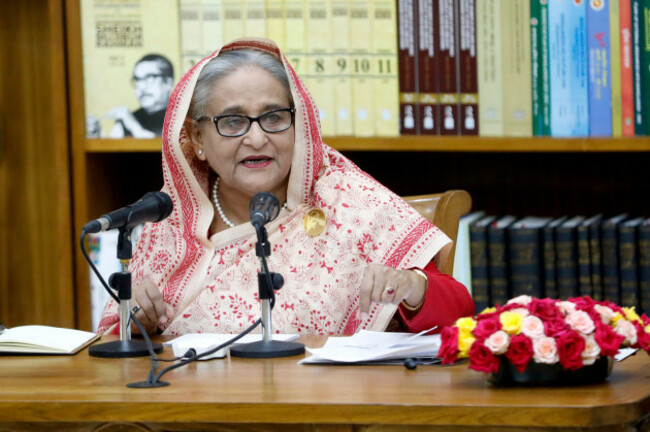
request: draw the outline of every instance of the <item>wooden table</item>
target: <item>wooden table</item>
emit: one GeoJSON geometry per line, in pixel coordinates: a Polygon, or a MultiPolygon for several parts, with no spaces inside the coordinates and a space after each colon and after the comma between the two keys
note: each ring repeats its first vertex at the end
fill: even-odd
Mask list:
{"type": "MultiPolygon", "coordinates": [[[[466,364],[450,366],[420,366],[413,372],[401,366],[331,366],[297,365],[299,357],[259,360],[233,358],[200,362],[172,371],[163,377],[171,386],[152,389],[130,389],[126,383],[145,380],[150,366],[148,358],[104,359],[90,357],[85,350],[74,356],[40,356],[0,357],[0,431],[31,430],[67,431],[193,430],[318,431],[356,431],[379,432],[401,430],[416,432],[433,431],[543,431],[561,428],[565,431],[625,431],[650,429],[650,357],[641,352],[616,365],[607,382],[595,385],[563,388],[498,388],[486,382],[485,375],[468,369],[466,364]]],[[[320,346],[326,339],[312,336],[301,339],[308,346],[320,346]]],[[[167,348],[162,356],[171,356],[167,348]]]]}

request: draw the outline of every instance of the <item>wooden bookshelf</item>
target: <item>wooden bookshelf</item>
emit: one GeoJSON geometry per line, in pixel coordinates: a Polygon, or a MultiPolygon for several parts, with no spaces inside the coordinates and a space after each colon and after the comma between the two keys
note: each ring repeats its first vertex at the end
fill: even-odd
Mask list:
{"type": "MultiPolygon", "coordinates": [[[[650,216],[650,203],[646,202],[648,177],[647,168],[650,164],[650,137],[618,138],[482,137],[450,137],[403,136],[397,137],[325,137],[324,141],[342,152],[374,177],[401,195],[415,195],[459,188],[470,191],[476,209],[503,214],[551,216],[561,214],[627,211],[650,216]]],[[[71,161],[73,224],[73,238],[86,222],[107,212],[133,202],[147,192],[162,187],[161,139],[86,139],[85,134],[85,118],[79,0],[62,0],[65,7],[68,99],[67,104],[70,121],[69,133],[71,161]]],[[[88,266],[75,245],[75,283],[76,323],[79,328],[90,329],[90,306],[88,266]]]]}

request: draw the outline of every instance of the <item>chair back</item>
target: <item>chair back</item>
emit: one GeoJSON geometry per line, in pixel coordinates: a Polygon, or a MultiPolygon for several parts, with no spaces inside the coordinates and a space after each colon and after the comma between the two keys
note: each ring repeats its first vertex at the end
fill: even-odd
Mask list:
{"type": "Polygon", "coordinates": [[[440,229],[452,240],[452,244],[441,251],[437,257],[436,264],[441,272],[451,275],[453,271],[455,248],[459,225],[460,217],[470,212],[472,204],[472,200],[470,194],[464,190],[449,190],[445,192],[425,195],[412,196],[402,197],[424,217],[430,221],[440,229]]]}

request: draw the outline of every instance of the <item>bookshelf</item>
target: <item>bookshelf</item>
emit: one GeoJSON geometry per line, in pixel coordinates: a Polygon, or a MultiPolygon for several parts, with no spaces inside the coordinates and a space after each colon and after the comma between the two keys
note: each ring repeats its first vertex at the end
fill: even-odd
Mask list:
{"type": "MultiPolygon", "coordinates": [[[[646,202],[648,177],[647,169],[650,165],[650,137],[618,138],[478,137],[447,136],[443,137],[414,136],[361,138],[337,136],[323,139],[326,143],[342,151],[363,169],[401,195],[415,195],[457,188],[469,190],[474,202],[474,208],[502,214],[553,216],[561,214],[628,211],[650,216],[650,203],[646,202]]],[[[148,191],[159,189],[162,185],[160,139],[89,139],[85,137],[82,57],[79,0],[64,0],[66,36],[69,131],[72,185],[73,233],[74,239],[88,220],[132,202],[148,191]]],[[[78,248],[74,247],[76,284],[75,282],[76,323],[78,328],[90,329],[90,303],[87,265],[78,248]]]]}

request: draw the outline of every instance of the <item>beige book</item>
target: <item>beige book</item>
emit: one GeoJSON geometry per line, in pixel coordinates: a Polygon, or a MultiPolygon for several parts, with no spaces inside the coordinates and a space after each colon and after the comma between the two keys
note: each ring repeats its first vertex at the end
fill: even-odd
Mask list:
{"type": "Polygon", "coordinates": [[[503,101],[501,36],[501,0],[479,0],[476,4],[477,46],[477,68],[479,99],[479,134],[483,136],[503,136],[503,101]]]}
{"type": "Polygon", "coordinates": [[[336,130],[335,135],[350,136],[354,134],[351,77],[350,35],[349,18],[349,0],[331,0],[331,6],[333,46],[332,47],[334,59],[334,94],[336,115],[335,126],[336,130]]]}
{"type": "Polygon", "coordinates": [[[263,38],[267,36],[266,27],[266,15],[265,0],[245,0],[244,4],[245,30],[246,37],[261,37],[263,38]]]}
{"type": "Polygon", "coordinates": [[[609,7],[610,43],[611,77],[611,92],[612,114],[612,133],[613,137],[622,137],[622,101],[621,78],[620,47],[620,0],[610,0],[609,7]]]}
{"type": "Polygon", "coordinates": [[[502,60],[503,100],[503,132],[505,136],[532,136],[532,107],[530,21],[530,0],[501,0],[502,60]]]}
{"type": "Polygon", "coordinates": [[[12,353],[15,354],[47,354],[70,355],[74,354],[98,339],[100,336],[94,333],[72,329],[37,325],[28,325],[6,329],[0,331],[0,354],[12,353]]]}
{"type": "Polygon", "coordinates": [[[224,44],[228,43],[236,39],[244,37],[246,28],[245,26],[244,3],[240,0],[223,0],[222,7],[223,14],[222,27],[224,44]]]}
{"type": "Polygon", "coordinates": [[[372,44],[374,57],[373,62],[373,80],[375,113],[375,135],[380,136],[399,136],[399,92],[397,38],[396,5],[395,0],[371,0],[372,44]]]}
{"type": "Polygon", "coordinates": [[[159,135],[162,127],[162,118],[156,117],[146,125],[133,120],[138,110],[147,109],[159,111],[158,106],[165,108],[174,84],[182,74],[179,27],[179,5],[177,0],[144,0],[114,1],[89,0],[81,2],[81,19],[84,87],[87,133],[87,137],[107,137],[120,138],[129,134],[136,137],[149,138],[159,135]],[[155,55],[157,59],[143,64],[137,64],[146,55],[155,55]]]}
{"type": "Polygon", "coordinates": [[[306,22],[307,8],[305,2],[296,0],[285,0],[285,48],[284,53],[287,58],[298,75],[302,78],[307,73],[306,55],[307,45],[306,40],[307,36],[306,27],[306,22]]]}
{"type": "Polygon", "coordinates": [[[221,48],[225,42],[223,38],[223,19],[222,0],[201,0],[202,8],[202,56],[205,57],[211,54],[216,50],[221,48]]]}
{"type": "Polygon", "coordinates": [[[286,44],[285,39],[285,28],[284,15],[285,11],[284,0],[266,0],[266,37],[274,41],[284,53],[286,44]]]}
{"type": "Polygon", "coordinates": [[[354,132],[356,136],[375,136],[375,111],[372,61],[371,43],[372,31],[372,18],[370,14],[370,0],[351,0],[349,21],[350,27],[350,32],[352,88],[352,96],[354,112],[354,132]]]}
{"type": "Polygon", "coordinates": [[[203,33],[202,24],[202,9],[201,0],[179,0],[180,12],[179,11],[180,27],[180,40],[182,64],[182,72],[184,73],[192,67],[203,58],[202,33],[203,33]]]}
{"type": "Polygon", "coordinates": [[[330,0],[310,0],[308,4],[307,19],[306,23],[309,30],[307,34],[307,73],[304,77],[309,90],[318,107],[322,134],[326,136],[333,136],[335,132],[335,100],[332,93],[333,79],[334,74],[333,67],[332,44],[332,26],[330,0]]]}

